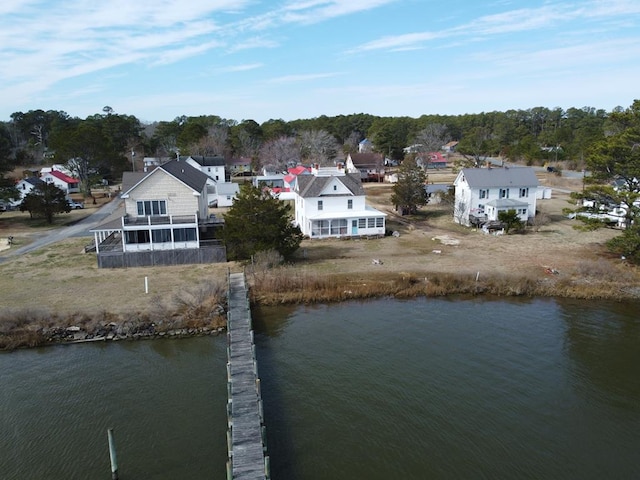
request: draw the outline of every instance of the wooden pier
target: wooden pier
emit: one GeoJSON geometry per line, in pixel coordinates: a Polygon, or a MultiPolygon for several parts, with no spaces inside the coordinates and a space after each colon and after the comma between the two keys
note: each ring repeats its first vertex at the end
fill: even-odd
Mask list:
{"type": "Polygon", "coordinates": [[[227,364],[228,384],[228,430],[227,435],[228,451],[227,476],[228,480],[258,479],[262,480],[269,479],[269,458],[266,454],[265,430],[259,379],[257,371],[257,365],[246,281],[243,273],[229,274],[228,305],[228,360],[227,364]]]}

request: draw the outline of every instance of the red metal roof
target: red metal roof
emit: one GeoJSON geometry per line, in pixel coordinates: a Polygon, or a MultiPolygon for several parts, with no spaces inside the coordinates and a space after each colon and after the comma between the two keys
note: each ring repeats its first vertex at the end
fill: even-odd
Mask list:
{"type": "Polygon", "coordinates": [[[55,170],[52,170],[48,173],[57,178],[63,181],[68,184],[74,184],[78,183],[78,180],[63,173],[59,171],[55,170]]]}

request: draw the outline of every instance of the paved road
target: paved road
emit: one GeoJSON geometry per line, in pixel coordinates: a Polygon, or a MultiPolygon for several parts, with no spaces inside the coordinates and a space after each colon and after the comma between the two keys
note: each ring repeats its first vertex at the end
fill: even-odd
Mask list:
{"type": "Polygon", "coordinates": [[[103,222],[115,211],[119,208],[123,201],[119,197],[104,205],[93,213],[74,224],[56,229],[47,231],[37,235],[34,241],[27,245],[14,249],[4,250],[0,256],[0,264],[10,258],[34,251],[45,246],[55,243],[70,237],[90,237],[93,235],[88,231],[103,222]]]}

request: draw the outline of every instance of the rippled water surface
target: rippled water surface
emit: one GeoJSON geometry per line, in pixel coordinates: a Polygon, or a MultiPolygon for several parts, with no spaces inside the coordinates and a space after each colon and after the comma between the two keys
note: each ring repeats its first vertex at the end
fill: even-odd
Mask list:
{"type": "MultiPolygon", "coordinates": [[[[417,299],[404,301],[381,300],[325,306],[268,308],[254,312],[256,339],[273,479],[561,479],[640,479],[640,305],[546,300],[417,299]]],[[[0,479],[110,479],[106,429],[114,427],[122,479],[224,479],[226,455],[226,341],[225,337],[95,344],[21,351],[0,355],[0,479]]]]}
{"type": "Polygon", "coordinates": [[[525,301],[390,300],[293,309],[263,310],[258,317],[261,371],[266,412],[274,478],[326,479],[379,479],[496,478],[565,479],[640,478],[640,323],[638,306],[540,300],[525,301]]]}
{"type": "Polygon", "coordinates": [[[226,423],[226,341],[221,337],[174,341],[168,340],[78,345],[21,351],[0,355],[2,386],[0,393],[0,479],[111,479],[106,429],[113,426],[121,479],[225,479],[226,443],[225,433],[226,423]]]}

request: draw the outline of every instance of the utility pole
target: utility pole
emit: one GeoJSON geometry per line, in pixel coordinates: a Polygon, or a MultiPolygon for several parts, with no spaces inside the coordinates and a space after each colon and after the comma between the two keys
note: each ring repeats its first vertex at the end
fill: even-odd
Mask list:
{"type": "Polygon", "coordinates": [[[134,173],[135,171],[135,152],[132,147],[131,152],[132,170],[134,173]]]}

